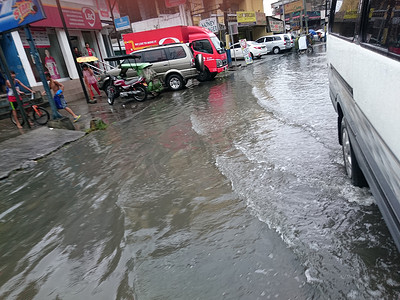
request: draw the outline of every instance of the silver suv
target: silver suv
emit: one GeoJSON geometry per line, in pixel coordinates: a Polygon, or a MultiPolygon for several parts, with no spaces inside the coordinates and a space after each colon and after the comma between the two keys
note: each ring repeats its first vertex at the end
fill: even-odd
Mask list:
{"type": "Polygon", "coordinates": [[[260,43],[266,46],[269,53],[271,52],[275,54],[277,54],[281,52],[282,51],[289,50],[292,48],[292,44],[290,36],[287,34],[277,34],[275,35],[263,36],[256,40],[256,42],[260,43]]]}
{"type": "MultiPolygon", "coordinates": [[[[176,43],[178,44],[169,44],[135,51],[134,54],[140,56],[140,59],[126,59],[116,68],[106,73],[115,76],[120,76],[128,79],[137,76],[136,71],[132,68],[132,64],[146,62],[152,64],[152,68],[162,80],[165,86],[166,86],[172,90],[179,90],[183,88],[189,79],[197,77],[199,73],[198,69],[196,69],[196,65],[191,48],[185,44],[176,43]]],[[[99,85],[101,89],[106,90],[109,83],[106,75],[102,75],[99,81],[99,85]]]]}

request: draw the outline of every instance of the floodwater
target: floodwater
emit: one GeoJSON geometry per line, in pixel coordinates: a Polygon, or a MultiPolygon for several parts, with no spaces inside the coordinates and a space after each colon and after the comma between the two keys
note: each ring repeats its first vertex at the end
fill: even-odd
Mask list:
{"type": "Polygon", "coordinates": [[[329,98],[327,78],[327,63],[323,45],[313,55],[280,54],[268,56],[245,68],[229,72],[212,82],[197,84],[179,92],[167,92],[142,111],[99,132],[95,132],[43,159],[30,169],[19,172],[0,183],[0,299],[398,299],[400,295],[400,257],[369,190],[353,187],[345,176],[340,147],[337,142],[336,116],[329,98]]]}

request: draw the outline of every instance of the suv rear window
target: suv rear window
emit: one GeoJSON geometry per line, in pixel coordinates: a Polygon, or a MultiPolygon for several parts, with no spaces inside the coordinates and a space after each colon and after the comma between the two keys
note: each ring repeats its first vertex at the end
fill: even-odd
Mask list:
{"type": "Polygon", "coordinates": [[[186,54],[182,46],[175,46],[177,47],[173,47],[167,48],[165,49],[167,53],[167,57],[169,61],[170,60],[184,58],[186,57],[186,54]]]}

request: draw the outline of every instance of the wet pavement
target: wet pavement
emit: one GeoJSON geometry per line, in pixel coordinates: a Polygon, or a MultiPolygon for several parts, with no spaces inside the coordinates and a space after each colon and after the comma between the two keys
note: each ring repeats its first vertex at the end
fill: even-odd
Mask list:
{"type": "Polygon", "coordinates": [[[234,72],[227,72],[212,82],[196,84],[182,91],[165,93],[159,98],[133,108],[128,105],[115,104],[112,111],[106,106],[96,116],[109,116],[108,129],[90,133],[40,160],[29,168],[13,173],[0,184],[0,298],[10,299],[397,299],[400,295],[400,257],[369,190],[353,187],[345,176],[340,147],[337,142],[336,117],[328,93],[326,56],[323,48],[310,55],[283,54],[268,56],[234,72]]]}

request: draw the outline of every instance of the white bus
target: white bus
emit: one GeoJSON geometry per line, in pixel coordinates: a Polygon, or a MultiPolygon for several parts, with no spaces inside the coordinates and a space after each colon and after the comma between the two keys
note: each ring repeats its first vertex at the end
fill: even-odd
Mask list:
{"type": "Polygon", "coordinates": [[[361,186],[369,186],[398,248],[400,251],[400,5],[398,0],[332,0],[327,50],[328,54],[330,96],[335,109],[338,115],[338,128],[339,142],[342,146],[346,172],[354,185],[361,186]]]}

